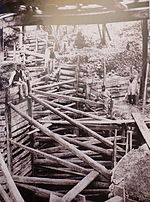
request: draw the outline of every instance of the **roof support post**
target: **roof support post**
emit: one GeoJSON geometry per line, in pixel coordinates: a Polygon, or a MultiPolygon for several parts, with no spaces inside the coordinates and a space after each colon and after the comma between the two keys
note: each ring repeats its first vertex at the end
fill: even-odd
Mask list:
{"type": "Polygon", "coordinates": [[[142,60],[143,60],[142,65],[142,72],[140,84],[140,99],[143,99],[144,95],[145,82],[146,78],[147,66],[148,48],[148,23],[147,19],[144,19],[142,22],[142,41],[143,45],[142,60]]]}

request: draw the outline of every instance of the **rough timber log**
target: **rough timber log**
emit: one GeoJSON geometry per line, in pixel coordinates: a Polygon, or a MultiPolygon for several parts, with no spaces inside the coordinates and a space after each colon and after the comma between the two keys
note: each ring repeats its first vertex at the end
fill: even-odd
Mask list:
{"type": "MultiPolygon", "coordinates": [[[[80,115],[82,115],[93,118],[99,120],[107,120],[109,123],[109,119],[107,119],[103,117],[93,114],[92,114],[88,112],[84,112],[80,110],[79,110],[69,107],[55,103],[54,102],[46,101],[47,103],[53,106],[61,108],[65,110],[71,111],[80,115]]],[[[110,121],[111,123],[111,120],[110,121]]]]}
{"type": "Polygon", "coordinates": [[[15,202],[24,202],[24,201],[17,188],[12,178],[6,165],[3,158],[1,152],[0,154],[0,168],[2,172],[6,179],[6,182],[8,186],[10,193],[12,197],[15,202]]]}
{"type": "Polygon", "coordinates": [[[67,193],[64,195],[62,199],[67,202],[69,202],[73,200],[78,194],[92,182],[99,174],[99,173],[95,171],[92,171],[85,177],[75,186],[67,193]]]}
{"type": "Polygon", "coordinates": [[[0,185],[0,194],[4,200],[6,202],[14,202],[12,200],[6,192],[1,184],[0,185]]]}
{"type": "Polygon", "coordinates": [[[72,124],[83,130],[87,133],[99,140],[106,145],[112,148],[113,148],[113,143],[107,140],[103,137],[90,129],[76,121],[71,118],[63,113],[54,108],[45,102],[38,98],[32,95],[30,95],[33,99],[41,104],[45,107],[49,109],[53,112],[58,115],[64,119],[65,119],[72,124]]]}
{"type": "Polygon", "coordinates": [[[76,15],[78,14],[73,14],[53,15],[35,15],[29,19],[31,20],[23,23],[30,24],[39,24],[50,25],[48,24],[55,25],[61,25],[68,24],[66,25],[81,24],[98,24],[109,23],[118,22],[135,21],[139,20],[148,19],[149,17],[148,8],[138,8],[136,9],[132,9],[124,11],[111,11],[92,13],[91,14],[87,13],[83,14],[83,13],[76,15]]]}
{"type": "MultiPolygon", "coordinates": [[[[63,180],[59,178],[60,179],[47,178],[41,177],[43,178],[39,177],[35,177],[21,176],[13,175],[13,178],[16,183],[32,184],[36,184],[53,185],[57,185],[62,186],[66,185],[67,186],[71,186],[75,185],[81,181],[78,179],[63,179],[63,180]]],[[[95,181],[91,183],[91,186],[97,188],[108,188],[110,184],[106,182],[95,181]]]]}
{"type": "Polygon", "coordinates": [[[60,164],[69,168],[75,171],[76,171],[86,174],[89,172],[88,170],[83,168],[80,166],[78,166],[65,160],[55,157],[49,154],[47,154],[38,150],[34,149],[31,148],[24,145],[18,143],[12,140],[10,140],[11,143],[28,151],[36,155],[39,155],[54,161],[55,162],[57,162],[57,164],[60,164]]]}
{"type": "Polygon", "coordinates": [[[78,183],[79,181],[80,180],[68,179],[57,179],[43,178],[35,177],[19,176],[15,176],[17,175],[13,176],[14,181],[17,183],[33,184],[40,184],[55,185],[74,185],[78,183]]]}
{"type": "Polygon", "coordinates": [[[41,89],[49,88],[56,87],[66,84],[70,83],[74,83],[76,80],[77,79],[72,79],[70,80],[61,82],[53,83],[55,84],[44,85],[36,87],[34,87],[34,90],[40,90],[38,89],[42,90],[41,89]]]}
{"type": "Polygon", "coordinates": [[[23,188],[31,191],[36,195],[43,198],[49,198],[50,194],[53,193],[56,195],[60,196],[61,198],[62,194],[55,192],[50,191],[45,189],[36,187],[31,185],[21,184],[22,183],[17,183],[18,188],[19,187],[22,187],[23,188]]]}
{"type": "Polygon", "coordinates": [[[86,99],[75,97],[63,95],[59,93],[60,94],[54,93],[44,92],[37,90],[33,90],[34,92],[39,94],[54,98],[58,98],[65,99],[69,101],[72,101],[79,102],[91,105],[98,106],[102,105],[103,107],[103,105],[102,101],[101,103],[99,103],[86,99]]]}
{"type": "MultiPolygon", "coordinates": [[[[61,138],[58,134],[52,132],[45,127],[40,124],[36,121],[24,113],[20,112],[13,104],[10,104],[11,108],[13,109],[32,124],[33,124],[37,127],[44,133],[49,136],[60,144],[64,146],[67,148],[76,155],[82,160],[89,164],[91,167],[100,173],[108,178],[111,176],[110,171],[108,170],[103,166],[99,164],[91,158],[79,150],[77,149],[72,145],[66,141],[61,138]]],[[[108,143],[112,145],[112,143],[108,141],[102,141],[108,143]]],[[[33,95],[32,97],[34,97],[33,95]]],[[[104,137],[103,139],[105,139],[104,137]]],[[[36,99],[37,101],[37,98],[36,99]]]]}
{"type": "Polygon", "coordinates": [[[104,149],[103,148],[88,144],[89,143],[86,143],[76,140],[72,138],[66,137],[63,136],[63,140],[64,139],[67,141],[76,145],[82,146],[87,148],[98,153],[104,154],[108,156],[111,156],[112,154],[112,152],[110,150],[104,149]]]}

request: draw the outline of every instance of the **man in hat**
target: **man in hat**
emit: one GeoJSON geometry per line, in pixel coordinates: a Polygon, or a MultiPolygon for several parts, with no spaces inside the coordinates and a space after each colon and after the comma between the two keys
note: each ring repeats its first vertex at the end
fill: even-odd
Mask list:
{"type": "Polygon", "coordinates": [[[15,64],[15,71],[13,71],[10,77],[9,82],[9,86],[19,86],[19,90],[21,98],[23,99],[27,96],[28,96],[28,88],[26,82],[27,79],[25,75],[21,64],[15,64]],[[25,97],[24,96],[25,94],[25,97]]]}

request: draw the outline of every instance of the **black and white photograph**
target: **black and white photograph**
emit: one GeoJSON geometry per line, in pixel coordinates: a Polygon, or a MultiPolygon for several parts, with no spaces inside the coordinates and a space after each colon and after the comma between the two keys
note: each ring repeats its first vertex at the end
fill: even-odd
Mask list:
{"type": "Polygon", "coordinates": [[[149,17],[150,13],[149,0],[0,0],[0,202],[150,202],[150,24],[149,17]]]}

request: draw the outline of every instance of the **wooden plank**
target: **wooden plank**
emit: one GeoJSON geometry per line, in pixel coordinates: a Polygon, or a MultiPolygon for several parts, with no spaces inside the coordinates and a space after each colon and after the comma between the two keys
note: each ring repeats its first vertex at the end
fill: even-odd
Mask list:
{"type": "Polygon", "coordinates": [[[148,128],[144,122],[142,116],[138,113],[132,113],[132,115],[134,119],[135,120],[138,127],[141,133],[145,140],[147,145],[149,148],[150,150],[150,132],[148,128]]]}
{"type": "MultiPolygon", "coordinates": [[[[43,198],[48,198],[49,200],[49,197],[52,192],[48,190],[42,188],[34,187],[36,186],[27,185],[19,183],[17,183],[17,186],[24,188],[33,192],[34,193],[38,196],[39,196],[43,198]]],[[[55,195],[62,196],[62,194],[55,192],[54,193],[55,195]]]]}
{"type": "Polygon", "coordinates": [[[14,175],[13,177],[14,181],[18,183],[33,184],[39,184],[54,185],[64,185],[62,186],[67,185],[65,186],[70,185],[76,185],[79,181],[80,180],[68,179],[54,179],[46,178],[34,177],[20,176],[14,175]]]}
{"type": "Polygon", "coordinates": [[[59,158],[53,156],[49,154],[47,154],[45,153],[31,148],[20,144],[15,142],[16,141],[10,140],[12,144],[13,144],[19,147],[23,148],[32,153],[36,155],[38,154],[39,155],[54,161],[55,162],[57,162],[59,164],[63,165],[63,166],[71,168],[71,169],[82,173],[82,172],[86,174],[88,173],[87,169],[85,169],[81,167],[69,162],[65,160],[63,160],[59,158]]]}
{"type": "Polygon", "coordinates": [[[12,178],[6,165],[4,161],[1,152],[0,155],[0,167],[2,171],[4,176],[5,176],[8,187],[11,195],[15,202],[24,202],[24,201],[17,188],[12,178]]]}
{"type": "Polygon", "coordinates": [[[148,42],[149,38],[148,40],[149,35],[148,24],[148,20],[146,19],[142,21],[142,72],[140,86],[140,99],[143,99],[144,97],[144,91],[146,79],[147,70],[148,64],[147,66],[148,54],[148,42]]]}
{"type": "Polygon", "coordinates": [[[87,104],[96,106],[100,106],[101,103],[103,107],[103,102],[99,103],[86,99],[81,98],[77,97],[74,97],[61,94],[46,92],[41,91],[37,90],[33,90],[35,93],[48,96],[49,97],[55,98],[66,99],[64,100],[79,102],[87,104]]]}
{"type": "MultiPolygon", "coordinates": [[[[44,133],[52,138],[57,142],[62,145],[73,153],[77,156],[82,160],[89,164],[92,168],[96,170],[100,173],[108,178],[111,176],[110,171],[104,167],[105,166],[99,164],[94,160],[76,148],[71,144],[61,138],[60,135],[57,134],[52,132],[27,115],[21,112],[12,104],[9,104],[11,107],[12,108],[16,111],[31,123],[35,125],[37,127],[44,133]]],[[[96,133],[94,133],[96,137],[100,137],[101,141],[105,143],[109,143],[109,147],[110,145],[114,146],[113,145],[110,141],[106,140],[104,139],[106,138],[102,138],[96,133]]],[[[40,101],[36,98],[36,102],[38,100],[39,103],[44,103],[40,101]]],[[[89,132],[91,135],[91,131],[88,130],[88,134],[89,132]]],[[[35,101],[35,97],[33,96],[32,97],[35,101]]],[[[51,108],[52,110],[51,106],[47,105],[51,108]]],[[[87,128],[86,127],[86,131],[87,133],[87,128]]],[[[54,111],[56,110],[55,108],[54,111]]],[[[60,163],[60,158],[59,161],[60,163]]]]}
{"type": "Polygon", "coordinates": [[[81,146],[85,147],[89,149],[98,153],[108,155],[106,156],[111,156],[112,154],[112,152],[106,149],[103,149],[103,148],[88,144],[89,143],[83,143],[85,142],[78,141],[72,138],[62,136],[62,138],[71,143],[81,146]]]}
{"type": "Polygon", "coordinates": [[[9,105],[8,104],[9,100],[10,102],[10,91],[8,88],[6,91],[6,100],[5,98],[6,111],[5,115],[6,121],[6,130],[7,144],[6,142],[7,150],[7,163],[9,171],[10,172],[14,171],[12,169],[12,146],[9,141],[9,138],[12,138],[11,123],[12,119],[11,118],[11,109],[9,105]]]}
{"type": "Polygon", "coordinates": [[[114,11],[110,11],[95,13],[89,17],[89,14],[83,14],[83,13],[76,15],[77,14],[71,15],[73,14],[53,15],[36,15],[30,18],[30,21],[26,22],[28,24],[42,24],[40,23],[44,21],[45,25],[47,24],[47,25],[51,24],[52,25],[61,25],[68,24],[66,25],[79,24],[87,24],[88,21],[88,24],[100,24],[107,23],[120,22],[133,21],[147,19],[149,18],[148,8],[141,8],[139,9],[132,9],[125,11],[118,12],[113,10],[114,11]]]}
{"type": "Polygon", "coordinates": [[[32,95],[30,95],[32,98],[44,106],[49,109],[56,114],[62,118],[66,120],[73,125],[79,128],[84,131],[88,134],[89,134],[103,143],[108,146],[112,148],[113,146],[113,144],[109,141],[107,140],[102,136],[91,130],[85,126],[71,118],[65,114],[59,111],[48,104],[40,99],[39,99],[32,95]]]}
{"type": "Polygon", "coordinates": [[[13,200],[12,200],[4,189],[2,185],[0,183],[0,194],[2,198],[3,198],[5,202],[13,202],[13,200]]]}
{"type": "MultiPolygon", "coordinates": [[[[76,109],[66,106],[52,102],[48,101],[45,101],[48,103],[52,105],[52,106],[59,107],[62,109],[71,111],[80,115],[82,115],[93,118],[97,120],[107,120],[109,123],[109,120],[105,118],[91,113],[82,111],[77,109],[76,109]]],[[[111,123],[111,120],[110,121],[111,123]]]]}
{"type": "Polygon", "coordinates": [[[49,202],[65,202],[63,199],[57,196],[53,193],[50,194],[49,202]]]}
{"type": "Polygon", "coordinates": [[[12,133],[17,133],[18,129],[20,131],[22,128],[28,126],[29,124],[27,120],[25,120],[20,123],[14,126],[12,126],[11,131],[12,129],[12,133]]]}
{"type": "Polygon", "coordinates": [[[99,175],[100,174],[96,171],[92,171],[85,177],[75,186],[68,192],[66,192],[68,193],[64,195],[62,199],[66,202],[70,202],[71,201],[82,191],[99,175]]]}
{"type": "Polygon", "coordinates": [[[54,83],[52,84],[44,85],[32,88],[35,90],[43,89],[46,88],[50,88],[60,86],[65,84],[72,83],[76,81],[76,79],[72,79],[67,81],[54,83]]]}

